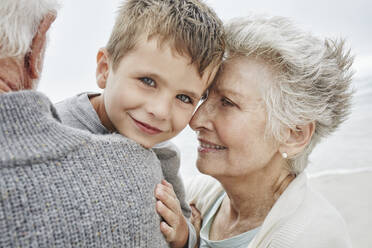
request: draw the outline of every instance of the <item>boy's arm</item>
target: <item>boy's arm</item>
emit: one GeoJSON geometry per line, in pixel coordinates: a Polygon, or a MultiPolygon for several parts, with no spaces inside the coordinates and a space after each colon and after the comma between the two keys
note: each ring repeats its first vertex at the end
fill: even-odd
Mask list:
{"type": "Polygon", "coordinates": [[[176,146],[170,141],[166,141],[153,147],[153,150],[156,154],[161,163],[162,170],[165,180],[171,184],[172,184],[175,193],[180,203],[183,214],[188,220],[191,215],[191,209],[186,201],[184,184],[179,174],[180,162],[180,153],[176,146]]]}

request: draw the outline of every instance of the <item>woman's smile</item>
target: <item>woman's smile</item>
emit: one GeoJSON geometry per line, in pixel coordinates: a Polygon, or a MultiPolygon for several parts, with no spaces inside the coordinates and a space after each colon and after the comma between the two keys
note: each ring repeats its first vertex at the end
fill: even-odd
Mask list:
{"type": "Polygon", "coordinates": [[[227,147],[215,144],[211,142],[199,138],[200,146],[198,148],[198,152],[206,153],[207,152],[212,152],[222,150],[226,150],[227,148],[227,147]]]}

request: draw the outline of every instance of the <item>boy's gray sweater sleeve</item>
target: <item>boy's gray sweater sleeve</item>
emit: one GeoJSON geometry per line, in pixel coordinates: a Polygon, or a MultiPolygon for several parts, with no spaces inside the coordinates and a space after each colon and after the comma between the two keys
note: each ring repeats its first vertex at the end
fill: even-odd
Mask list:
{"type": "Polygon", "coordinates": [[[179,174],[180,162],[180,153],[177,147],[170,141],[167,141],[160,144],[156,145],[153,149],[160,161],[163,174],[165,179],[172,185],[178,199],[180,203],[183,214],[188,220],[191,215],[191,210],[189,206],[186,201],[185,194],[185,190],[183,182],[179,174]]]}
{"type": "Polygon", "coordinates": [[[186,218],[189,232],[188,241],[187,247],[194,248],[197,242],[197,236],[194,227],[190,222],[191,210],[189,206],[186,201],[185,194],[185,190],[183,182],[179,174],[180,162],[180,153],[177,147],[170,141],[166,141],[154,147],[153,149],[160,161],[164,177],[167,181],[173,185],[173,188],[180,203],[183,214],[186,218]]]}

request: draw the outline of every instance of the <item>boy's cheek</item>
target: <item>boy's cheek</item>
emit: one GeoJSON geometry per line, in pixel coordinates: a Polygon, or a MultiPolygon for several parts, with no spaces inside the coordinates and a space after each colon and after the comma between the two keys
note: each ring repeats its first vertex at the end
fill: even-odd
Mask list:
{"type": "Polygon", "coordinates": [[[193,111],[192,113],[187,113],[187,115],[182,116],[178,116],[178,121],[176,116],[176,120],[174,125],[175,127],[176,134],[174,136],[183,130],[189,123],[190,122],[193,115],[193,111]]]}

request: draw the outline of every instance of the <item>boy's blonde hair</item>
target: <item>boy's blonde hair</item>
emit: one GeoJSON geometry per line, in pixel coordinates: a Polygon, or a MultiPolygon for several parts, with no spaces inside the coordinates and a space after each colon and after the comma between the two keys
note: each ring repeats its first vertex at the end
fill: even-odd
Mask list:
{"type": "Polygon", "coordinates": [[[223,24],[214,11],[203,3],[197,0],[126,0],[119,9],[115,24],[110,38],[106,47],[114,70],[115,70],[123,57],[127,53],[134,49],[138,41],[144,35],[149,39],[154,37],[159,38],[160,42],[169,42],[174,50],[180,55],[189,57],[192,64],[196,65],[201,76],[207,67],[211,66],[219,66],[222,60],[224,49],[224,45],[223,24]]]}

